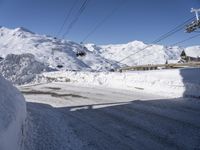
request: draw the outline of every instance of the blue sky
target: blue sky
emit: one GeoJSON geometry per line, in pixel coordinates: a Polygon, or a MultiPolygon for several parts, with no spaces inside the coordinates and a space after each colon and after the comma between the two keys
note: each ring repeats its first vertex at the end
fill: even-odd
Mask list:
{"type": "MultiPolygon", "coordinates": [[[[119,8],[94,34],[88,38],[86,42],[90,42],[98,44],[125,43],[135,40],[141,40],[147,43],[149,43],[161,35],[165,33],[194,15],[190,11],[191,7],[200,8],[200,0],[122,0],[90,0],[86,9],[70,32],[66,38],[77,42],[82,41],[85,36],[89,33],[96,24],[102,20],[105,16],[111,12],[113,8],[117,7],[126,1],[126,3],[119,8]]],[[[22,26],[36,33],[56,36],[57,33],[65,17],[75,0],[0,0],[0,25],[12,28],[22,26]]],[[[198,33],[187,34],[182,31],[161,42],[161,44],[169,45],[194,35],[198,33]]],[[[184,46],[200,44],[200,37],[182,44],[184,46]]],[[[70,21],[80,6],[80,2],[85,0],[79,0],[79,2],[75,8],[72,17],[68,20],[70,21]]],[[[68,21],[61,35],[67,30],[68,21]]]]}

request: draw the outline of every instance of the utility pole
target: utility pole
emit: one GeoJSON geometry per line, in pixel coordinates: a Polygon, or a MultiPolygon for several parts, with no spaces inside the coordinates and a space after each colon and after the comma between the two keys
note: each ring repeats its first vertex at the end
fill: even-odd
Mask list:
{"type": "Polygon", "coordinates": [[[195,13],[196,17],[196,20],[194,21],[190,24],[186,26],[186,32],[189,33],[193,32],[199,28],[200,28],[200,22],[199,15],[200,9],[196,9],[192,8],[191,11],[191,13],[195,13]]]}

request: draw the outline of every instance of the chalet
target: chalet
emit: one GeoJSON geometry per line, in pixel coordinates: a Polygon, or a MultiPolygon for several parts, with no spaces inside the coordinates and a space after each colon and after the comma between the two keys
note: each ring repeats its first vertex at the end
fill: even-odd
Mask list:
{"type": "Polygon", "coordinates": [[[200,47],[194,47],[192,48],[186,48],[186,49],[182,51],[181,56],[181,60],[184,62],[200,62],[200,47]]]}

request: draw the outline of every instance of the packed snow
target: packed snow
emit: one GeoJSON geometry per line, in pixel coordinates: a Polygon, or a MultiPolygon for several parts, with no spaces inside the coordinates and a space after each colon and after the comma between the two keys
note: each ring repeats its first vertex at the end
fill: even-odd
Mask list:
{"type": "Polygon", "coordinates": [[[20,92],[15,88],[7,81],[0,76],[0,149],[3,150],[23,150],[25,126],[26,112],[26,106],[24,98],[20,92]]]}
{"type": "Polygon", "coordinates": [[[82,85],[86,85],[99,86],[131,90],[143,90],[147,92],[155,93],[164,95],[169,96],[176,96],[180,97],[185,96],[200,97],[200,91],[199,93],[200,85],[200,68],[193,68],[189,69],[165,70],[146,71],[122,72],[124,73],[112,72],[76,72],[70,71],[56,72],[44,73],[38,76],[34,82],[40,83],[43,82],[43,83],[55,81],[60,82],[69,82],[76,83],[82,85]]]}
{"type": "Polygon", "coordinates": [[[200,148],[199,138],[200,140],[200,108],[200,102],[198,99],[188,98],[167,98],[163,96],[156,95],[142,91],[132,91],[120,89],[114,89],[106,87],[101,87],[82,84],[76,85],[74,83],[58,82],[53,83],[47,83],[34,85],[22,86],[20,88],[21,92],[25,95],[27,102],[28,117],[30,124],[27,137],[25,141],[25,150],[103,150],[101,149],[109,150],[161,150],[175,150],[179,149],[184,150],[196,150],[200,148]]]}

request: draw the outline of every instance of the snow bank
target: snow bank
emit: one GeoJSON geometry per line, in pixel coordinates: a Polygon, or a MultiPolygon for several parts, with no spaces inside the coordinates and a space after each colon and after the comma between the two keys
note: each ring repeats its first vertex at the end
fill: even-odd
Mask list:
{"type": "Polygon", "coordinates": [[[23,150],[23,132],[26,115],[26,106],[25,101],[23,97],[17,89],[15,88],[1,77],[0,78],[0,150],[23,150]]]}
{"type": "Polygon", "coordinates": [[[200,69],[196,68],[197,69],[188,69],[166,70],[148,71],[126,72],[122,73],[114,72],[113,73],[109,72],[92,72],[94,73],[88,72],[59,72],[45,73],[37,77],[37,82],[54,81],[68,81],[80,84],[99,86],[102,86],[121,89],[136,90],[136,89],[159,94],[167,96],[174,96],[178,97],[183,96],[187,96],[200,97],[200,69]]]}

